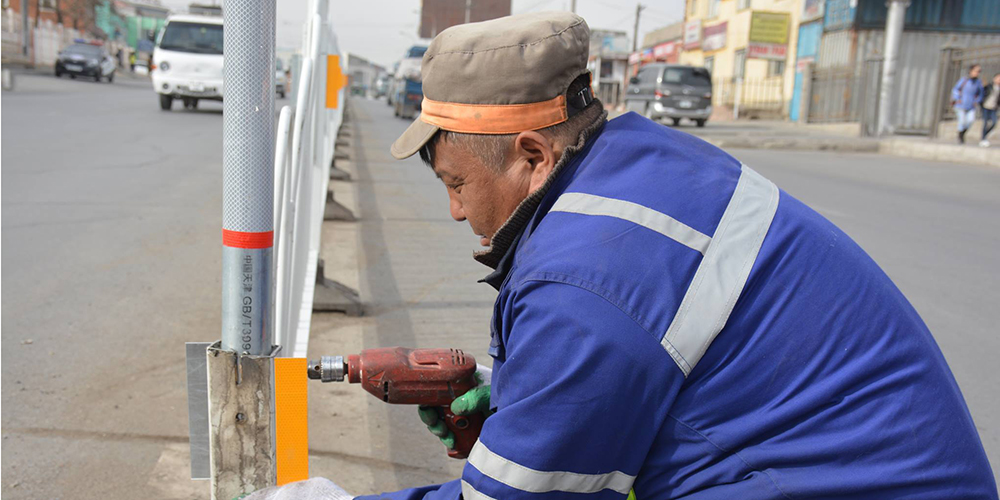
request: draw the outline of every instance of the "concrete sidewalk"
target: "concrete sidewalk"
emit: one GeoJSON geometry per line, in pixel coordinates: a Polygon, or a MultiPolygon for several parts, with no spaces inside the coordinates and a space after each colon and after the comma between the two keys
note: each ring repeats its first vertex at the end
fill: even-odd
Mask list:
{"type": "MultiPolygon", "coordinates": [[[[981,122],[967,134],[967,142],[963,145],[956,144],[953,122],[944,122],[938,138],[932,139],[921,136],[895,136],[881,139],[861,136],[859,123],[803,124],[786,121],[754,120],[709,122],[704,128],[698,128],[687,122],[675,128],[697,136],[722,149],[758,149],[879,153],[897,156],[947,162],[1000,167],[1000,135],[994,132],[995,140],[992,147],[984,148],[978,146],[981,122]]],[[[621,112],[612,112],[610,116],[618,116],[621,112]]]]}

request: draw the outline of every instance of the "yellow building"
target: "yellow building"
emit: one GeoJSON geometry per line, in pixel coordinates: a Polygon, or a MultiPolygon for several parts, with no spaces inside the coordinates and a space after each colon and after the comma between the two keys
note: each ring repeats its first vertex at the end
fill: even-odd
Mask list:
{"type": "Polygon", "coordinates": [[[750,116],[774,118],[787,117],[794,81],[794,56],[796,48],[797,27],[803,4],[802,0],[686,0],[683,45],[680,63],[707,67],[713,75],[713,104],[716,110],[714,118],[725,119],[737,114],[742,117],[750,116]]]}

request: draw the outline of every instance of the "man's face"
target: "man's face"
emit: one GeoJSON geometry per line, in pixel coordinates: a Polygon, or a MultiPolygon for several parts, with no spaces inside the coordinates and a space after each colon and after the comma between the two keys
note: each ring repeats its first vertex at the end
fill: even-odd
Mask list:
{"type": "Polygon", "coordinates": [[[463,149],[443,140],[436,143],[434,150],[433,167],[435,172],[445,185],[449,196],[451,216],[457,221],[468,221],[473,232],[480,237],[480,245],[488,247],[493,236],[515,210],[522,200],[529,196],[531,185],[531,175],[523,169],[504,167],[501,172],[482,164],[476,157],[463,149]]]}
{"type": "Polygon", "coordinates": [[[1000,73],[999,73],[994,76],[993,81],[994,85],[1000,85],[1000,73]]]}
{"type": "Polygon", "coordinates": [[[981,71],[981,67],[979,66],[975,66],[970,70],[969,74],[971,78],[978,78],[979,75],[981,71]]]}

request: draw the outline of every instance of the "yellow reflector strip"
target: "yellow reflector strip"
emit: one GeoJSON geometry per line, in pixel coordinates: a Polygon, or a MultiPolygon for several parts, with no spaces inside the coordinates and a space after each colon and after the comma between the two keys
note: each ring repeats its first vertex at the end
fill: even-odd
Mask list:
{"type": "Polygon", "coordinates": [[[336,109],[338,106],[338,96],[340,89],[346,86],[347,80],[347,76],[343,74],[341,68],[339,60],[339,55],[327,55],[326,95],[325,107],[329,109],[336,109]]]}
{"type": "Polygon", "coordinates": [[[274,366],[275,370],[275,418],[277,486],[309,478],[308,465],[307,392],[307,358],[276,358],[274,366]]]}

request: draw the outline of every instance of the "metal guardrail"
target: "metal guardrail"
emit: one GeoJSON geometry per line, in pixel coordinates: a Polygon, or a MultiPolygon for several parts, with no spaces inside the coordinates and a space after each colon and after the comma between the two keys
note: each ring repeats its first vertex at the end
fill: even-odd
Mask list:
{"type": "MultiPolygon", "coordinates": [[[[274,183],[275,246],[277,250],[275,261],[275,342],[283,346],[281,356],[302,357],[306,355],[315,289],[321,231],[337,132],[344,119],[344,105],[332,110],[326,107],[328,56],[339,52],[330,21],[324,17],[327,11],[325,1],[311,2],[315,9],[307,20],[299,71],[294,80],[297,84],[294,109],[285,105],[280,111],[276,137],[274,183]]],[[[344,102],[343,90],[340,90],[340,103],[344,102]]]]}

